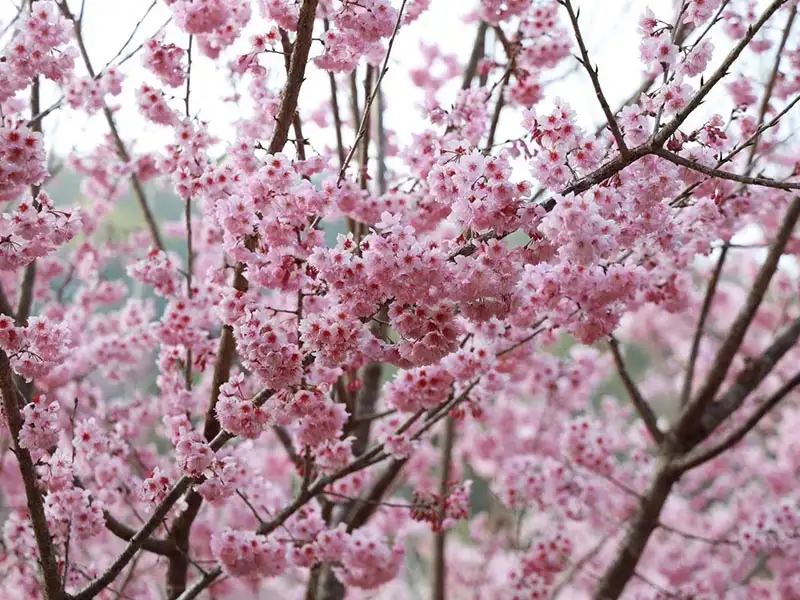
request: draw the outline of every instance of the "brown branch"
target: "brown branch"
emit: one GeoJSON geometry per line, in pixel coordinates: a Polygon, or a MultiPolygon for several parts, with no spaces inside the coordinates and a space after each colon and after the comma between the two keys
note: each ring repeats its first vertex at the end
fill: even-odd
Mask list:
{"type": "Polygon", "coordinates": [[[484,149],[484,154],[489,154],[493,147],[501,113],[505,105],[505,93],[508,87],[516,61],[516,54],[508,54],[509,64],[501,80],[499,88],[498,95],[492,115],[486,145],[484,149]]]}
{"type": "Polygon", "coordinates": [[[150,536],[160,525],[175,504],[189,488],[193,482],[192,478],[184,476],[175,484],[165,498],[152,513],[150,517],[136,533],[120,554],[105,571],[77,593],[67,597],[73,600],[89,600],[94,598],[110,584],[117,577],[136,554],[150,536]]]}
{"type": "Polygon", "coordinates": [[[704,383],[694,400],[688,404],[680,418],[675,430],[679,440],[688,431],[696,427],[698,418],[704,413],[722,384],[739,349],[750,324],[762,302],[770,282],[777,268],[779,260],[789,240],[800,213],[800,197],[795,197],[790,204],[780,229],[777,234],[766,259],[759,272],[743,307],[737,316],[719,350],[704,383]]]}
{"type": "Polygon", "coordinates": [[[389,488],[394,482],[407,462],[407,459],[397,459],[392,462],[374,484],[369,493],[365,498],[356,500],[350,514],[346,520],[348,531],[352,531],[357,529],[364,525],[374,513],[381,500],[389,488]]]}
{"type": "MultiPolygon", "coordinates": [[[[130,542],[136,534],[135,530],[117,519],[107,511],[103,511],[103,514],[106,527],[109,531],[122,540],[130,542]]],[[[142,549],[161,556],[171,556],[176,550],[174,543],[170,540],[150,537],[142,542],[142,549]]]]}
{"type": "MultiPolygon", "coordinates": [[[[221,386],[228,381],[235,351],[235,343],[232,326],[226,324],[222,328],[214,368],[211,393],[205,414],[204,429],[204,435],[207,440],[212,439],[221,430],[216,414],[216,405],[219,397],[221,386]]],[[[244,275],[245,265],[239,262],[235,267],[233,285],[237,291],[246,292],[248,288],[248,282],[244,275]]],[[[252,250],[252,241],[248,241],[252,250]]]]}
{"type": "Polygon", "coordinates": [[[584,567],[600,553],[605,545],[613,539],[613,535],[603,536],[589,551],[588,551],[578,560],[574,562],[569,570],[564,577],[552,591],[548,600],[556,600],[561,593],[580,573],[584,567]]]}
{"type": "MultiPolygon", "coordinates": [[[[715,168],[718,168],[733,160],[734,157],[744,150],[752,146],[757,138],[765,131],[776,126],[779,122],[800,100],[800,94],[790,102],[768,122],[758,126],[753,134],[746,140],[738,145],[718,161],[715,168]]],[[[669,203],[672,207],[680,204],[684,200],[696,189],[709,179],[702,180],[687,187],[669,203]]]]}
{"type": "MultiPolygon", "coordinates": [[[[296,109],[292,119],[292,126],[295,136],[295,143],[297,155],[300,160],[306,160],[305,148],[306,142],[305,138],[302,132],[302,124],[299,113],[296,109]]],[[[291,66],[291,62],[290,58],[293,50],[293,45],[287,32],[281,27],[279,31],[283,51],[285,67],[288,76],[291,66]]]]}
{"type": "MultiPolygon", "coordinates": [[[[389,456],[383,452],[384,444],[378,444],[346,466],[333,473],[320,477],[312,484],[306,488],[301,488],[294,500],[269,522],[260,526],[256,532],[260,535],[267,535],[283,525],[288,519],[305,505],[310,500],[323,493],[328,486],[352,473],[359,471],[383,460],[389,456]]],[[[191,600],[195,598],[218,577],[222,574],[221,568],[216,567],[185,591],[177,600],[191,600]]],[[[400,433],[406,431],[423,413],[418,412],[407,420],[396,432],[400,433]]],[[[440,419],[432,419],[416,435],[420,435],[440,419]]],[[[446,415],[448,410],[454,406],[453,402],[445,401],[442,406],[447,409],[440,416],[446,415]]],[[[473,383],[466,392],[461,394],[456,401],[466,398],[466,393],[476,384],[473,383]]]]}
{"type": "Polygon", "coordinates": [[[796,190],[800,189],[800,183],[795,183],[777,180],[761,177],[754,177],[743,175],[706,166],[696,161],[691,160],[669,151],[663,148],[656,148],[652,153],[674,164],[708,176],[712,178],[724,179],[740,183],[746,185],[752,185],[784,190],[796,190]]]}
{"type": "MultiPolygon", "coordinates": [[[[443,435],[441,453],[439,496],[441,503],[439,507],[439,525],[444,521],[445,513],[445,501],[449,493],[450,479],[452,468],[452,456],[455,434],[455,422],[452,416],[448,416],[445,420],[445,425],[443,435]]],[[[432,600],[443,600],[447,599],[446,588],[446,579],[447,565],[445,556],[447,531],[442,528],[435,534],[434,541],[432,600]]]]}
{"type": "Polygon", "coordinates": [[[43,591],[45,600],[60,600],[62,591],[56,552],[49,529],[42,498],[38,485],[36,471],[30,452],[19,445],[19,434],[23,424],[19,406],[24,401],[14,382],[11,366],[7,354],[0,349],[0,393],[2,397],[3,407],[11,436],[12,447],[17,460],[25,491],[29,520],[32,526],[39,556],[38,561],[43,581],[43,591]]]}
{"type": "MultiPolygon", "coordinates": [[[[33,260],[26,267],[23,274],[23,279],[20,286],[20,292],[16,311],[15,324],[20,327],[26,326],[33,302],[33,294],[36,276],[37,261],[33,260]]],[[[32,80],[30,98],[31,114],[36,115],[41,111],[40,102],[40,78],[37,74],[32,80]]],[[[30,189],[33,207],[39,212],[42,207],[38,200],[38,196],[41,189],[40,185],[32,185],[30,189]]],[[[31,125],[31,129],[42,135],[42,120],[40,119],[31,125]]],[[[33,10],[33,0],[28,2],[29,10],[33,10]]]]}
{"type": "Polygon", "coordinates": [[[187,69],[185,91],[184,99],[185,113],[186,119],[190,118],[190,102],[192,59],[192,52],[194,36],[190,34],[188,39],[187,56],[187,69]]]}
{"type": "Polygon", "coordinates": [[[629,373],[623,359],[618,342],[614,336],[610,336],[608,344],[611,350],[618,373],[636,410],[653,439],[659,444],[663,441],[664,435],[658,426],[658,419],[647,401],[642,395],[629,373]]]}
{"type": "Polygon", "coordinates": [[[596,96],[606,118],[607,123],[621,155],[625,156],[629,152],[616,119],[612,112],[599,81],[598,67],[592,68],[588,52],[582,36],[578,22],[579,14],[573,8],[571,0],[557,0],[567,10],[581,55],[578,60],[586,70],[592,83],[596,96]]]}
{"type": "Polygon", "coordinates": [[[277,425],[272,427],[272,429],[285,451],[289,458],[296,467],[302,466],[302,460],[293,446],[292,440],[289,434],[284,427],[277,425]]]}
{"type": "Polygon", "coordinates": [[[707,289],[701,309],[700,316],[695,331],[688,361],[680,399],[680,406],[685,406],[691,395],[695,370],[703,335],[704,335],[706,322],[729,249],[729,245],[725,243],[722,248],[710,282],[707,289]]]}
{"type": "MultiPolygon", "coordinates": [[[[659,515],[682,471],[672,461],[671,452],[693,447],[707,437],[722,421],[739,408],[749,393],[759,385],[781,357],[793,347],[800,335],[800,318],[778,338],[763,354],[748,365],[722,400],[707,409],[702,390],[698,395],[698,399],[685,410],[678,424],[671,433],[667,453],[660,458],[660,465],[653,481],[641,504],[617,555],[600,581],[593,597],[597,600],[617,599],[621,594],[630,578],[636,575],[636,566],[652,533],[659,524],[659,515]]],[[[715,362],[720,365],[727,362],[724,367],[712,368],[711,379],[720,378],[710,394],[712,399],[719,387],[764,294],[800,212],[800,200],[794,199],[778,235],[749,295],[745,308],[741,311],[715,362]],[[726,347],[734,348],[731,355],[726,347]]]]}
{"type": "Polygon", "coordinates": [[[0,313],[12,318],[13,319],[15,318],[14,311],[6,294],[4,290],[0,284],[0,313]]]}
{"type": "Polygon", "coordinates": [[[678,477],[666,458],[661,458],[659,467],[651,484],[630,524],[617,555],[600,580],[593,596],[594,600],[615,600],[619,598],[628,582],[635,574],[636,566],[652,533],[659,525],[660,513],[678,477]]]}
{"type": "MultiPolygon", "coordinates": [[[[185,476],[175,483],[165,498],[154,510],[150,517],[134,535],[127,546],[105,571],[76,594],[66,596],[66,600],[89,600],[93,598],[108,586],[122,571],[161,523],[176,503],[196,480],[185,476]]],[[[216,452],[235,436],[223,431],[218,434],[209,444],[211,449],[216,452]]],[[[258,406],[262,405],[274,392],[269,389],[262,389],[251,401],[258,406]]]]}
{"type": "Polygon", "coordinates": [[[380,195],[384,195],[387,190],[387,169],[386,158],[387,144],[385,124],[384,120],[385,116],[385,97],[382,90],[378,90],[376,102],[375,136],[376,138],[376,155],[377,166],[376,170],[377,192],[380,195]]]}
{"type": "Polygon", "coordinates": [[[691,448],[703,441],[720,425],[737,410],[741,407],[748,396],[766,377],[772,370],[777,363],[797,342],[800,337],[800,318],[798,318],[759,356],[749,360],[732,385],[720,400],[710,405],[702,416],[688,432],[684,439],[687,448],[691,448]]]}
{"type": "Polygon", "coordinates": [[[469,60],[466,66],[463,76],[461,89],[467,89],[471,86],[481,59],[483,58],[485,50],[485,40],[488,27],[486,22],[481,21],[479,24],[475,41],[472,48],[469,60]]]}
{"type": "MultiPolygon", "coordinates": [[[[669,138],[701,103],[703,99],[724,76],[729,68],[756,34],[776,11],[788,0],[775,0],[755,23],[751,25],[746,34],[725,58],[723,62],[682,111],[677,114],[670,123],[666,124],[661,130],[655,134],[649,142],[629,150],[626,156],[617,156],[597,169],[560,190],[559,195],[579,194],[586,191],[594,186],[607,180],[626,168],[664,145],[669,138]]],[[[556,206],[556,200],[552,197],[540,205],[549,212],[556,206]]]]}
{"type": "Polygon", "coordinates": [[[709,448],[698,448],[687,456],[676,462],[675,467],[682,472],[690,470],[715,458],[737,444],[752,430],[758,425],[760,421],[794,390],[800,385],[800,372],[794,376],[758,407],[746,421],[738,426],[721,440],[709,448]]]}
{"type": "MultiPolygon", "coordinates": [[[[338,159],[340,169],[344,164],[345,158],[345,154],[342,130],[342,121],[338,98],[338,90],[335,76],[332,71],[328,71],[328,76],[331,95],[331,105],[336,137],[336,146],[338,159]]],[[[324,31],[328,31],[330,26],[328,18],[323,20],[324,31]]]]}

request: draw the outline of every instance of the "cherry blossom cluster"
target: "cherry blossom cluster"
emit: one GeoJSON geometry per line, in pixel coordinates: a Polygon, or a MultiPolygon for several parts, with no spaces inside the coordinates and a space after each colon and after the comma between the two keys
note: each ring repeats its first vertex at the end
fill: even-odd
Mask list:
{"type": "Polygon", "coordinates": [[[172,87],[180,87],[186,79],[186,69],[183,63],[185,50],[171,43],[165,44],[156,39],[151,39],[146,42],[143,50],[142,59],[143,64],[158,77],[163,84],[172,87]]]}
{"type": "Polygon", "coordinates": [[[326,70],[337,72],[351,72],[363,55],[372,62],[377,62],[383,54],[380,41],[391,36],[397,23],[398,15],[397,10],[386,0],[368,0],[364,1],[340,0],[332,6],[334,28],[324,33],[323,41],[325,53],[316,60],[318,66],[326,70]]]}
{"type": "Polygon", "coordinates": [[[0,130],[0,201],[6,202],[17,198],[25,187],[42,183],[47,176],[47,172],[45,164],[45,152],[41,134],[32,130],[23,123],[9,124],[4,123],[0,130]]]}
{"type": "Polygon", "coordinates": [[[99,77],[93,79],[89,78],[74,78],[65,89],[65,98],[68,104],[75,109],[81,107],[91,114],[100,110],[105,106],[105,95],[117,96],[121,94],[124,76],[118,68],[111,67],[103,72],[99,77]]]}
{"type": "Polygon", "coordinates": [[[65,47],[70,38],[71,24],[62,14],[54,0],[38,0],[32,3],[30,11],[20,16],[15,27],[15,34],[2,50],[0,65],[0,103],[4,103],[17,92],[27,87],[35,76],[42,75],[58,83],[63,83],[73,69],[76,50],[65,47]]]}

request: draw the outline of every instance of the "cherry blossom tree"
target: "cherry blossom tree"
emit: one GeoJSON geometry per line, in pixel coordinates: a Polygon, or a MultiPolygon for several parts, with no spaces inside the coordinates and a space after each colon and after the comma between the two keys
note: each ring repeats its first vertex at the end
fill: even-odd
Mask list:
{"type": "Polygon", "coordinates": [[[608,78],[591,57],[579,0],[472,0],[468,22],[450,24],[475,40],[469,57],[426,39],[416,61],[396,62],[395,45],[437,0],[163,0],[169,23],[149,32],[143,17],[109,64],[94,64],[84,34],[85,6],[75,0],[25,0],[1,34],[0,86],[0,393],[2,397],[2,597],[35,600],[246,598],[616,599],[800,598],[800,409],[796,387],[800,384],[800,236],[800,147],[792,129],[793,110],[800,99],[800,49],[795,0],[677,0],[668,15],[635,4],[643,81],[619,107],[609,101],[608,78]],[[48,148],[48,123],[58,114],[80,114],[104,125],[106,136],[93,148],[62,156],[48,148]],[[198,115],[193,87],[200,67],[224,73],[237,93],[218,91],[233,125],[215,128],[215,115],[198,115]],[[389,69],[425,97],[416,121],[391,123],[393,98],[381,87],[389,69]],[[596,102],[605,120],[595,131],[553,88],[573,70],[581,93],[596,102]],[[144,226],[129,234],[107,235],[114,208],[130,194],[144,226]],[[151,152],[123,133],[119,124],[135,116],[170,140],[151,152]],[[84,204],[70,207],[53,185],[60,167],[81,176],[84,204]],[[165,222],[154,207],[154,186],[170,189],[181,219],[165,222]],[[328,83],[324,97],[307,93],[309,76],[328,83]],[[147,69],[144,78],[128,74],[137,60],[147,69]],[[135,108],[120,101],[126,89],[135,94],[135,108]]]}

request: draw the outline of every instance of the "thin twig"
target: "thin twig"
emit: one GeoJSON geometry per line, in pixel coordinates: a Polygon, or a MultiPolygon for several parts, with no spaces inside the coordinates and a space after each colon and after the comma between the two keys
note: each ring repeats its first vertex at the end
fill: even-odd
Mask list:
{"type": "Polygon", "coordinates": [[[674,164],[708,176],[712,178],[724,179],[740,183],[746,185],[752,185],[784,190],[800,190],[800,184],[761,177],[754,177],[743,175],[706,166],[696,161],[691,160],[669,151],[663,148],[656,148],[652,153],[674,164]]]}
{"type": "Polygon", "coordinates": [[[625,364],[616,338],[613,335],[609,337],[609,346],[611,350],[618,373],[638,414],[644,423],[648,431],[655,441],[659,444],[663,441],[664,435],[658,426],[658,419],[647,401],[642,395],[640,391],[631,377],[625,364]]]}
{"type": "Polygon", "coordinates": [[[612,112],[599,81],[599,72],[598,67],[592,67],[586,46],[583,39],[578,22],[579,14],[573,8],[571,0],[558,0],[561,5],[567,10],[581,55],[578,61],[584,66],[591,80],[596,96],[606,118],[607,124],[613,136],[619,151],[621,155],[625,156],[628,152],[623,136],[616,118],[612,112]]]}
{"type": "Polygon", "coordinates": [[[712,366],[694,400],[688,404],[680,418],[676,431],[684,432],[696,428],[698,419],[712,401],[723,382],[734,359],[740,348],[745,335],[762,301],[791,235],[800,215],[800,197],[795,197],[790,204],[780,229],[775,238],[764,263],[758,273],[744,305],[732,325],[716,356],[712,366]]]}
{"type": "MultiPolygon", "coordinates": [[[[345,159],[345,155],[342,130],[342,121],[339,106],[337,85],[335,75],[332,71],[328,71],[328,76],[331,95],[331,106],[335,132],[336,136],[336,146],[339,165],[340,169],[344,165],[345,159]]],[[[330,29],[329,21],[326,17],[323,22],[324,29],[326,32],[330,29]]]]}
{"type": "MultiPolygon", "coordinates": [[[[789,36],[791,30],[797,13],[797,3],[795,2],[791,8],[789,17],[782,33],[771,72],[759,107],[758,116],[756,122],[758,126],[764,121],[778,76],[780,69],[780,65],[789,36]]],[[[757,152],[760,135],[754,135],[747,162],[748,166],[748,175],[754,165],[754,159],[757,152]]]]}
{"type": "MultiPolygon", "coordinates": [[[[148,227],[153,244],[161,250],[165,250],[159,229],[148,203],[142,182],[136,173],[132,171],[130,178],[133,190],[148,227]]],[[[82,22],[71,13],[66,1],[58,4],[65,17],[73,22],[76,42],[90,77],[96,79],[97,75],[94,69],[86,47],[82,29],[82,22]]],[[[112,135],[119,158],[128,165],[131,161],[131,157],[122,139],[112,112],[104,102],[102,110],[112,135]]]]}
{"type": "Polygon", "coordinates": [[[769,20],[788,0],[774,0],[756,21],[749,26],[745,34],[733,48],[719,66],[698,90],[683,109],[678,112],[669,123],[665,124],[653,137],[657,144],[661,146],[671,137],[702,102],[719,81],[723,78],[742,52],[749,44],[755,36],[769,20]]]}
{"type": "Polygon", "coordinates": [[[354,142],[349,151],[339,172],[338,183],[340,184],[343,178],[347,168],[355,153],[361,139],[365,135],[368,116],[372,104],[379,90],[384,77],[388,69],[388,63],[395,40],[400,27],[403,14],[407,0],[403,0],[398,15],[392,34],[389,40],[386,54],[381,71],[372,92],[366,100],[357,134],[354,142]]]}
{"type": "Polygon", "coordinates": [[[706,322],[710,309],[724,265],[729,247],[726,242],[723,246],[705,295],[700,314],[699,320],[694,333],[693,340],[687,365],[680,400],[680,404],[683,408],[690,399],[693,384],[694,374],[701,344],[705,329],[706,322]]]}

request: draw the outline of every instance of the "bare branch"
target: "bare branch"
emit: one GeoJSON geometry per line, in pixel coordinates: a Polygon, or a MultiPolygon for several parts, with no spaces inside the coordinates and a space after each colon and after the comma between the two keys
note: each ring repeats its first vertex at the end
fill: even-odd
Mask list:
{"type": "Polygon", "coordinates": [[[690,470],[711,460],[736,445],[752,430],[758,425],[762,418],[770,412],[796,388],[800,385],[800,372],[788,381],[777,391],[761,404],[747,420],[738,426],[721,440],[709,448],[698,448],[675,464],[676,468],[683,472],[690,470]]]}
{"type": "Polygon", "coordinates": [[[682,390],[680,400],[680,405],[685,406],[691,395],[693,384],[694,373],[701,344],[705,329],[705,325],[727,255],[730,246],[726,243],[722,247],[720,255],[718,259],[711,279],[708,286],[701,309],[700,316],[695,331],[688,361],[682,390]]]}
{"type": "MultiPolygon", "coordinates": [[[[495,29],[499,39],[503,40],[503,46],[506,52],[508,61],[508,65],[501,79],[497,98],[491,120],[486,145],[484,149],[484,154],[488,154],[494,146],[496,132],[502,110],[505,105],[505,94],[511,79],[511,77],[516,65],[516,51],[513,45],[508,42],[505,37],[501,28],[498,25],[495,29]]],[[[491,98],[491,90],[489,94],[491,98]]]]}
{"type": "Polygon", "coordinates": [[[684,440],[689,448],[693,447],[705,439],[734,412],[739,409],[747,397],[764,379],[772,370],[777,363],[797,342],[800,337],[800,317],[776,339],[761,355],[750,360],[731,386],[720,400],[710,405],[701,418],[688,433],[684,440]]]}
{"type": "MultiPolygon", "coordinates": [[[[444,520],[445,500],[448,496],[452,466],[452,456],[455,434],[455,422],[452,416],[448,416],[445,420],[445,426],[442,439],[440,473],[439,496],[441,503],[439,507],[439,522],[444,520]]],[[[434,544],[432,593],[432,600],[443,600],[447,599],[446,588],[446,573],[447,567],[445,554],[447,531],[443,529],[435,533],[434,544]]]]}
{"type": "Polygon", "coordinates": [[[610,336],[609,341],[609,346],[611,350],[618,373],[638,414],[644,423],[648,431],[655,441],[659,444],[664,440],[664,433],[659,429],[656,416],[649,404],[643,396],[630,375],[625,364],[619,347],[619,343],[614,336],[610,336]]]}
{"type": "MultiPolygon", "coordinates": [[[[336,136],[336,146],[338,159],[340,168],[344,165],[345,159],[345,155],[342,131],[342,123],[338,97],[338,90],[335,75],[332,71],[328,71],[328,76],[331,95],[331,106],[335,132],[336,136]]],[[[329,21],[326,17],[323,22],[325,32],[329,30],[329,21]]]]}
{"type": "MultiPolygon", "coordinates": [[[[148,203],[142,183],[137,174],[132,171],[130,178],[133,190],[147,225],[154,245],[164,251],[164,246],[159,229],[148,203]]],[[[73,22],[76,41],[90,77],[95,80],[97,75],[92,65],[84,40],[81,20],[73,15],[68,6],[66,1],[61,1],[58,5],[65,17],[73,22]]],[[[131,157],[122,139],[112,113],[104,102],[102,110],[113,138],[119,158],[126,163],[131,163],[131,157]]]]}
{"type": "Polygon", "coordinates": [[[670,494],[677,477],[666,458],[662,458],[654,479],[645,495],[637,512],[628,527],[628,531],[614,560],[601,578],[593,595],[594,600],[615,600],[619,598],[628,582],[635,574],[636,566],[652,533],[659,525],[660,513],[670,494]]]}
{"type": "Polygon", "coordinates": [[[788,191],[800,189],[800,182],[796,183],[775,180],[762,177],[754,177],[721,170],[703,165],[699,162],[688,159],[662,148],[656,148],[652,153],[674,164],[703,174],[713,178],[724,179],[737,182],[746,185],[752,185],[784,190],[788,191]]]}
{"type": "Polygon", "coordinates": [[[476,37],[468,62],[463,75],[461,89],[467,89],[471,86],[481,59],[483,58],[485,50],[485,39],[488,26],[486,22],[481,21],[478,26],[476,37]]]}
{"type": "Polygon", "coordinates": [[[616,119],[612,112],[599,81],[598,71],[597,67],[592,67],[586,46],[581,33],[578,21],[578,16],[573,8],[571,0],[558,0],[567,10],[581,55],[579,61],[585,68],[589,76],[597,98],[605,115],[608,126],[613,136],[621,156],[625,156],[628,152],[623,136],[616,119]]]}
{"type": "Polygon", "coordinates": [[[4,351],[0,350],[0,395],[2,395],[3,408],[11,436],[11,442],[18,464],[25,491],[29,519],[33,529],[39,556],[38,561],[42,575],[45,600],[61,600],[61,583],[55,549],[49,529],[37,480],[36,470],[29,451],[25,448],[20,447],[19,434],[23,424],[20,412],[20,403],[24,401],[14,382],[9,358],[4,351]]]}
{"type": "MultiPolygon", "coordinates": [[[[795,3],[791,6],[790,15],[784,28],[782,34],[776,53],[775,58],[760,106],[756,123],[759,125],[763,123],[765,118],[777,79],[779,73],[781,60],[797,13],[797,4],[795,3]]],[[[749,174],[754,164],[754,158],[757,153],[760,134],[754,135],[747,162],[749,174]]]]}

